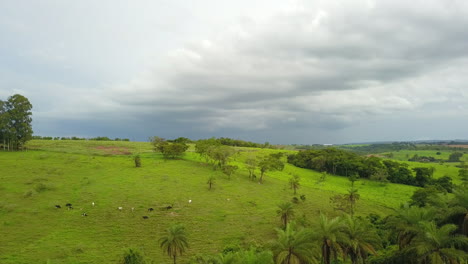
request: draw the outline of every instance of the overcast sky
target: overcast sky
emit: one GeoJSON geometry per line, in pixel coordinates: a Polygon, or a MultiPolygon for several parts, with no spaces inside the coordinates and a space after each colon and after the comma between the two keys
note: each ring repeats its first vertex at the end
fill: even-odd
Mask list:
{"type": "Polygon", "coordinates": [[[371,141],[468,138],[468,0],[343,0],[339,1],[231,0],[126,0],[74,0],[0,0],[0,100],[17,93],[26,96],[33,105],[33,128],[36,135],[48,136],[117,137],[144,140],[155,135],[167,138],[188,137],[193,139],[224,136],[259,142],[284,143],[341,143],[371,141]]]}

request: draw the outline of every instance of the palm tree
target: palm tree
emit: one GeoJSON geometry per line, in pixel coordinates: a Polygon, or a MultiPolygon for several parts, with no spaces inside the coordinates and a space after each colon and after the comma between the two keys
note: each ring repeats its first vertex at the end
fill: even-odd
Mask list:
{"type": "Polygon", "coordinates": [[[285,230],[280,229],[276,229],[278,237],[278,239],[273,246],[274,251],[276,256],[276,264],[290,264],[313,263],[317,263],[316,255],[318,255],[315,249],[315,244],[312,239],[312,235],[310,231],[306,229],[296,230],[295,222],[287,223],[285,230]]]}
{"type": "Polygon", "coordinates": [[[365,263],[366,258],[370,254],[376,254],[375,246],[376,247],[380,245],[380,239],[373,228],[365,221],[359,218],[354,218],[350,216],[347,216],[344,221],[345,227],[344,231],[346,235],[345,246],[345,252],[350,258],[353,264],[361,263],[365,263]]]}
{"type": "Polygon", "coordinates": [[[280,216],[283,226],[286,227],[288,220],[294,216],[294,212],[293,205],[289,202],[285,202],[278,205],[279,209],[277,211],[277,215],[280,216]]]}
{"type": "Polygon", "coordinates": [[[168,256],[173,258],[174,264],[176,264],[176,258],[178,255],[182,255],[184,251],[188,248],[188,244],[184,225],[176,224],[171,226],[166,230],[166,234],[161,238],[159,239],[160,245],[164,252],[166,252],[168,256]]]}
{"type": "Polygon", "coordinates": [[[458,264],[465,263],[468,257],[468,254],[464,251],[456,248],[468,247],[468,238],[461,235],[453,235],[452,233],[457,229],[456,225],[450,224],[445,225],[439,228],[437,226],[434,222],[423,222],[419,224],[422,226],[422,232],[414,238],[412,245],[409,247],[409,251],[416,252],[418,259],[423,263],[437,264],[442,263],[458,264]]]}
{"type": "Polygon", "coordinates": [[[343,254],[343,248],[341,244],[346,238],[344,232],[344,227],[342,221],[339,217],[334,218],[330,220],[324,215],[320,213],[320,220],[319,227],[315,231],[314,237],[320,241],[321,247],[322,263],[326,264],[330,264],[331,255],[333,254],[336,258],[337,254],[343,254]]]}
{"type": "Polygon", "coordinates": [[[347,194],[344,195],[345,199],[348,201],[350,208],[349,206],[351,216],[355,215],[354,214],[355,209],[355,205],[357,201],[360,197],[360,194],[358,193],[358,189],[354,188],[354,183],[353,181],[353,186],[349,189],[347,194]]]}
{"type": "Polygon", "coordinates": [[[459,225],[459,230],[463,235],[468,236],[468,193],[465,188],[460,187],[456,189],[453,192],[455,196],[449,203],[450,208],[448,216],[455,217],[459,225]]]}
{"type": "Polygon", "coordinates": [[[396,232],[399,248],[401,250],[410,245],[412,240],[420,231],[420,223],[430,221],[433,219],[435,212],[433,208],[417,207],[414,206],[412,207],[407,204],[405,204],[398,210],[396,215],[390,217],[387,222],[387,225],[396,232]]]}
{"type": "Polygon", "coordinates": [[[300,179],[298,175],[293,175],[289,180],[290,188],[294,190],[294,194],[296,194],[296,190],[300,188],[300,179]]]}

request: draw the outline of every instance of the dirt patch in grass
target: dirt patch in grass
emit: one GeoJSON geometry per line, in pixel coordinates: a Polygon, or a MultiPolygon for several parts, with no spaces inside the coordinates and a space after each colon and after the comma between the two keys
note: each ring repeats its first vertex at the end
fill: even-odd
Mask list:
{"type": "Polygon", "coordinates": [[[98,146],[94,149],[104,152],[105,154],[118,155],[131,155],[132,153],[128,148],[124,147],[105,146],[98,146]]]}

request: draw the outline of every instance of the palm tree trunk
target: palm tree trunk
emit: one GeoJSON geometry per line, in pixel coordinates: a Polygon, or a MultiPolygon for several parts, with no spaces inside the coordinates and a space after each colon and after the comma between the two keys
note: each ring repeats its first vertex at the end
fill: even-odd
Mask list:
{"type": "Polygon", "coordinates": [[[323,263],[326,264],[330,264],[330,250],[326,243],[326,241],[324,241],[324,243],[322,247],[322,255],[323,263]]]}
{"type": "Polygon", "coordinates": [[[468,236],[468,213],[466,214],[465,215],[464,219],[462,223],[462,227],[461,230],[463,235],[468,236]]]}
{"type": "Polygon", "coordinates": [[[176,264],[176,254],[173,255],[174,264],[176,264]]]}

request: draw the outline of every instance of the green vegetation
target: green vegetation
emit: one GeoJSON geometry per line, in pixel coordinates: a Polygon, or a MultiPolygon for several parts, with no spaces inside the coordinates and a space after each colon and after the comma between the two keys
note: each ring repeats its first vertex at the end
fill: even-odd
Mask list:
{"type": "Polygon", "coordinates": [[[31,123],[32,121],[31,114],[32,105],[27,98],[18,94],[9,97],[7,101],[0,101],[0,142],[3,146],[3,149],[14,150],[18,150],[22,148],[26,142],[32,138],[33,131],[31,123]]]}
{"type": "Polygon", "coordinates": [[[284,153],[293,155],[295,151],[228,147],[220,144],[209,145],[201,152],[202,145],[190,145],[184,156],[169,160],[161,153],[154,152],[152,143],[116,141],[32,140],[28,144],[28,152],[0,152],[0,229],[0,260],[1,264],[50,262],[55,263],[122,263],[122,259],[135,263],[151,260],[155,263],[295,263],[307,261],[354,263],[402,263],[397,260],[412,258],[414,262],[425,259],[449,258],[454,263],[464,263],[466,245],[466,218],[468,207],[466,193],[455,187],[452,195],[440,189],[433,195],[426,191],[421,195],[413,196],[414,205],[399,208],[401,204],[407,202],[416,190],[427,190],[412,186],[380,182],[363,178],[356,180],[354,173],[348,178],[297,167],[285,163],[284,153]],[[446,242],[421,244],[428,232],[432,232],[446,242]],[[264,160],[272,166],[264,172],[262,184],[252,181],[254,175],[261,172],[264,160]],[[335,210],[332,201],[335,196],[342,196],[345,210],[335,210]],[[421,249],[429,247],[448,254],[444,255],[429,255],[421,249]],[[226,166],[234,166],[238,168],[229,178],[223,175],[226,166]],[[291,190],[293,181],[298,186],[300,177],[300,188],[295,196],[291,190]],[[135,155],[139,155],[142,167],[136,168],[135,155]],[[71,203],[74,209],[67,210],[66,203],[71,203]],[[427,211],[421,218],[410,218],[427,211]],[[456,244],[449,237],[458,237],[456,244]]]}
{"type": "Polygon", "coordinates": [[[355,153],[339,149],[331,148],[326,149],[302,151],[288,156],[288,162],[296,166],[321,171],[335,175],[350,177],[357,175],[360,177],[374,180],[383,183],[390,182],[422,187],[431,185],[443,188],[450,192],[452,187],[452,177],[445,175],[438,179],[434,177],[435,167],[427,167],[425,164],[420,167],[409,168],[409,164],[384,159],[374,156],[361,156],[355,153]]]}

